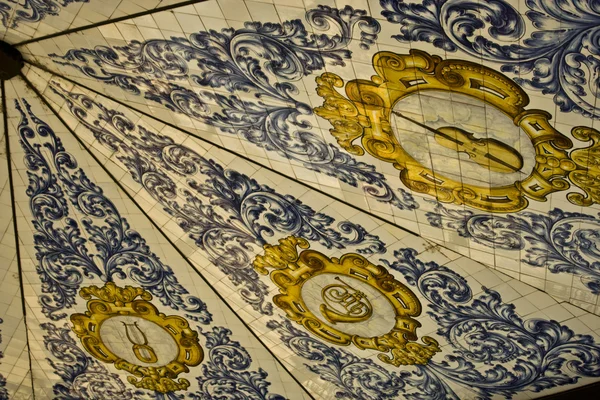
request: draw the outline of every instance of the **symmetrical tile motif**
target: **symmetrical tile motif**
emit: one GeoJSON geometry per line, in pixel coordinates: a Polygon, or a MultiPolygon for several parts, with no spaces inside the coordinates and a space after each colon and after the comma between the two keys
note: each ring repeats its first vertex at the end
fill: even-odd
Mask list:
{"type": "Polygon", "coordinates": [[[595,35],[595,29],[600,21],[599,11],[594,1],[552,1],[536,0],[524,2],[499,1],[488,4],[478,4],[473,8],[469,8],[474,2],[449,0],[408,3],[395,0],[382,0],[383,15],[389,22],[400,25],[397,34],[392,37],[402,43],[416,43],[425,41],[448,52],[463,52],[477,58],[500,65],[502,70],[512,73],[517,83],[530,90],[553,96],[554,101],[561,111],[578,113],[586,117],[599,118],[600,112],[597,102],[597,81],[593,72],[598,66],[598,56],[599,44],[588,40],[595,35]]]}
{"type": "MultiPolygon", "coordinates": [[[[564,2],[516,2],[498,1],[488,5],[463,1],[449,2],[387,1],[352,4],[301,6],[277,1],[273,4],[234,0],[227,2],[209,2],[152,15],[152,19],[134,20],[25,46],[22,50],[35,62],[135,108],[279,172],[481,262],[594,313],[600,313],[595,232],[597,228],[597,133],[595,85],[593,70],[599,61],[590,40],[599,13],[590,2],[575,0],[564,2]],[[368,152],[344,151],[329,132],[332,125],[312,111],[324,105],[316,83],[323,73],[336,74],[344,84],[355,79],[367,80],[375,73],[371,60],[375,54],[387,51],[405,56],[418,49],[442,60],[459,59],[490,68],[519,85],[530,102],[525,109],[547,112],[548,125],[566,138],[552,141],[562,152],[559,158],[531,153],[531,143],[523,132],[511,146],[523,159],[523,169],[551,169],[547,183],[554,193],[535,198],[539,185],[531,185],[532,195],[525,211],[507,213],[481,211],[473,207],[434,202],[435,197],[420,194],[418,187],[406,187],[398,169],[368,152]],[[565,216],[574,218],[578,226],[564,225],[553,223],[565,216]],[[520,234],[505,229],[524,227],[520,234]],[[513,40],[513,45],[502,45],[502,40],[513,40]],[[470,27],[463,36],[461,27],[470,27]]],[[[442,93],[421,91],[397,105],[414,120],[437,128],[448,124],[491,140],[505,139],[507,119],[492,115],[495,103],[457,95],[451,91],[442,93]]],[[[412,147],[416,158],[437,168],[431,178],[452,176],[460,185],[476,181],[485,188],[503,180],[501,185],[520,185],[522,181],[485,170],[462,153],[450,158],[451,149],[443,148],[433,139],[423,143],[414,134],[422,131],[408,124],[413,136],[403,138],[400,146],[412,147]]],[[[338,131],[356,138],[355,128],[349,121],[352,111],[340,109],[338,131]]]]}
{"type": "Polygon", "coordinates": [[[0,167],[0,204],[17,215],[0,214],[1,286],[0,398],[119,399],[337,399],[531,399],[600,381],[599,169],[597,24],[600,11],[593,1],[354,0],[297,2],[239,0],[183,1],[0,0],[0,17],[10,43],[147,11],[144,15],[20,45],[28,63],[21,76],[3,83],[11,152],[0,167]],[[448,178],[457,184],[450,194],[448,178]]]}
{"type": "Polygon", "coordinates": [[[176,246],[188,253],[191,260],[203,260],[202,274],[214,274],[213,283],[241,316],[312,394],[320,398],[395,398],[420,393],[421,398],[489,398],[493,396],[528,398],[546,390],[560,390],[565,384],[585,384],[599,373],[596,366],[600,350],[595,342],[600,318],[565,303],[560,304],[544,293],[452,252],[431,249],[426,241],[384,223],[377,223],[364,214],[347,209],[344,213],[354,224],[344,221],[343,205],[333,202],[322,204],[320,197],[302,195],[302,206],[290,196],[279,192],[285,187],[289,193],[307,192],[301,185],[261,170],[214,148],[205,148],[195,139],[115,103],[33,68],[28,74],[89,150],[105,161],[104,166],[121,179],[125,189],[144,210],[177,238],[176,246]],[[262,304],[269,305],[258,308],[246,297],[246,290],[232,291],[232,274],[220,268],[227,255],[210,249],[215,238],[191,226],[189,215],[210,216],[217,232],[223,230],[221,221],[226,221],[229,236],[220,236],[219,244],[244,263],[263,253],[259,246],[292,235],[305,236],[311,246],[327,256],[338,257],[348,253],[360,253],[373,264],[380,265],[411,289],[422,306],[423,312],[418,318],[418,337],[430,337],[440,345],[441,352],[424,365],[402,365],[400,369],[380,360],[378,351],[333,345],[306,329],[289,321],[274,296],[280,291],[267,277],[254,276],[268,288],[262,304]],[[268,190],[270,202],[250,201],[259,194],[251,189],[269,178],[278,179],[277,190],[268,190]],[[302,215],[318,216],[317,220],[340,223],[340,234],[332,228],[316,228],[315,220],[302,215]],[[574,371],[567,367],[571,354],[580,354],[586,366],[574,371]],[[204,157],[226,159],[228,167],[218,167],[219,175],[214,173],[216,163],[204,157]],[[346,232],[367,233],[371,235],[355,241],[346,239],[346,232]],[[252,177],[240,173],[236,168],[253,169],[252,177]],[[289,205],[283,210],[276,198],[286,198],[289,205]],[[305,211],[292,213],[297,207],[305,211]]]}
{"type": "MultiPolygon", "coordinates": [[[[173,314],[190,325],[195,336],[201,335],[201,345],[205,347],[204,363],[198,367],[190,366],[188,376],[178,377],[178,390],[186,390],[189,396],[202,397],[205,390],[215,395],[222,391],[233,390],[248,394],[249,398],[256,398],[257,393],[274,399],[282,396],[270,394],[273,387],[289,398],[303,398],[303,392],[285,371],[277,367],[268,353],[227,308],[219,308],[217,298],[180,255],[157,237],[148,220],[110,184],[110,200],[83,170],[90,170],[106,187],[109,180],[92,161],[83,162],[63,146],[62,138],[70,134],[36,98],[8,98],[14,104],[10,107],[11,135],[23,151],[13,151],[14,173],[23,179],[26,196],[23,200],[29,207],[22,207],[25,226],[19,225],[19,237],[34,239],[20,263],[33,266],[26,288],[36,294],[28,299],[28,323],[36,328],[29,329],[31,340],[43,346],[40,351],[52,360],[50,372],[46,366],[34,374],[36,395],[46,399],[52,393],[60,398],[80,397],[96,399],[119,398],[154,398],[148,390],[153,388],[145,378],[137,388],[124,383],[134,381],[123,364],[116,368],[88,355],[74,334],[74,310],[85,311],[85,288],[113,283],[122,288],[130,285],[146,291],[145,300],[154,300],[152,304],[167,315],[173,314]],[[152,243],[147,242],[129,221],[153,238],[152,243]],[[228,385],[214,388],[215,382],[227,381],[228,385]],[[162,257],[152,251],[153,247],[161,249],[162,257]],[[179,283],[179,279],[186,279],[188,289],[179,283]],[[168,266],[162,259],[172,259],[168,266]]],[[[161,348],[160,336],[148,334],[151,346],[161,348]]],[[[170,386],[156,386],[153,390],[170,392],[170,386]]],[[[177,377],[166,374],[160,381],[160,385],[167,385],[166,378],[177,377]]],[[[126,336],[133,343],[140,341],[132,334],[126,336]]],[[[138,372],[134,376],[145,377],[146,372],[138,372]]],[[[119,355],[119,347],[109,347],[119,355]]],[[[103,324],[99,332],[104,339],[103,324]]]]}

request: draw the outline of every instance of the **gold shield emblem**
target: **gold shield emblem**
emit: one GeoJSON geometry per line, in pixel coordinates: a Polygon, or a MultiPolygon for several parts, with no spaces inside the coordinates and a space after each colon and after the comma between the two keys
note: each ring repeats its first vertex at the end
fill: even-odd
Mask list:
{"type": "Polygon", "coordinates": [[[83,314],[71,314],[72,329],[78,337],[86,351],[98,360],[108,363],[113,363],[116,368],[131,373],[127,380],[136,387],[163,393],[186,389],[191,384],[184,378],[175,379],[181,374],[189,371],[188,367],[197,365],[203,360],[203,351],[198,340],[198,333],[191,329],[187,320],[179,316],[161,314],[151,302],[153,296],[142,288],[127,286],[121,288],[109,281],[102,287],[92,286],[80,289],[80,296],[87,301],[87,311],[83,314]]]}
{"type": "Polygon", "coordinates": [[[440,351],[437,341],[427,335],[421,338],[422,343],[418,343],[417,328],[422,325],[415,319],[421,314],[421,305],[417,297],[383,267],[371,263],[361,255],[350,253],[339,258],[330,258],[314,250],[308,250],[310,244],[304,239],[292,236],[280,240],[278,245],[264,245],[264,255],[257,256],[253,264],[255,269],[262,274],[269,274],[271,280],[281,291],[273,299],[274,304],[286,312],[287,316],[321,339],[340,345],[353,345],[360,349],[371,349],[381,352],[379,359],[394,366],[418,364],[426,364],[436,352],[440,351]],[[306,249],[299,253],[297,248],[306,249]]]}
{"type": "MultiPolygon", "coordinates": [[[[529,199],[545,201],[548,194],[570,188],[569,179],[589,194],[586,200],[571,196],[573,203],[584,205],[598,199],[600,168],[597,163],[582,164],[573,160],[566,151],[574,146],[571,140],[556,130],[550,122],[551,115],[544,110],[527,109],[529,97],[513,80],[490,68],[468,61],[453,59],[443,60],[420,50],[411,50],[409,55],[382,51],[373,56],[373,67],[376,73],[371,79],[356,79],[345,83],[337,74],[325,73],[317,78],[317,94],[325,99],[323,105],[314,109],[315,113],[332,124],[331,133],[342,148],[354,155],[362,155],[366,152],[379,159],[391,163],[398,170],[401,181],[411,190],[435,197],[440,202],[462,204],[490,212],[516,212],[527,207],[529,199]],[[435,127],[427,120],[423,107],[409,115],[409,98],[422,103],[424,98],[431,103],[428,116],[438,121],[435,127]],[[494,125],[501,125],[518,132],[510,144],[489,135],[497,131],[500,138],[504,130],[494,125]],[[441,117],[443,100],[453,107],[449,117],[441,117]],[[480,109],[479,117],[463,117],[480,109]],[[403,135],[412,139],[405,143],[398,138],[403,135]],[[437,165],[426,165],[429,160],[439,160],[437,165]],[[345,96],[338,92],[337,88],[345,88],[345,96]],[[454,164],[456,172],[448,173],[454,164]]],[[[594,135],[583,135],[585,140],[596,139],[594,135]]]]}

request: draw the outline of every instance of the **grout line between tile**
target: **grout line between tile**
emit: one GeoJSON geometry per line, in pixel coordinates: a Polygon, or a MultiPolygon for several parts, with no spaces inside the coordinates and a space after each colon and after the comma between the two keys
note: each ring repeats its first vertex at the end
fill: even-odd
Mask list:
{"type": "Polygon", "coordinates": [[[119,100],[108,96],[100,92],[63,75],[52,71],[36,62],[28,60],[23,60],[28,64],[52,75],[60,78],[73,84],[112,101],[123,106],[131,109],[138,113],[184,133],[204,143],[240,158],[260,168],[263,168],[275,174],[290,180],[310,190],[318,193],[343,204],[360,212],[366,214],[379,221],[393,226],[403,231],[411,234],[420,237],[431,245],[438,245],[450,251],[454,251],[440,244],[435,243],[415,232],[392,221],[383,218],[369,211],[360,208],[342,199],[335,197],[323,190],[312,186],[293,177],[287,175],[271,167],[258,163],[247,156],[236,152],[221,145],[199,136],[187,130],[168,122],[162,120],[135,107],[119,100]]]}
{"type": "Polygon", "coordinates": [[[259,337],[254,331],[234,310],[231,306],[201,273],[188,259],[185,255],[174,243],[171,239],[146,212],[122,184],[105,166],[89,148],[86,143],[77,136],[77,135],[36,87],[35,87],[21,71],[20,76],[41,100],[45,106],[55,114],[58,119],[75,139],[79,144],[95,161],[106,173],[119,188],[133,203],[138,209],[158,231],[163,237],[183,259],[213,291],[219,299],[244,326],[274,359],[305,392],[311,399],[316,400],[306,388],[291,372],[283,363],[259,337]]]}
{"type": "Polygon", "coordinates": [[[19,241],[19,233],[17,224],[16,209],[15,192],[12,167],[10,147],[8,117],[6,100],[5,85],[5,81],[1,79],[0,85],[4,130],[5,143],[9,182],[10,196],[12,207],[12,214],[16,255],[22,306],[24,324],[26,335],[27,348],[29,359],[29,373],[31,380],[31,387],[32,399],[35,400],[35,392],[34,379],[32,365],[32,355],[30,346],[29,333],[27,318],[27,310],[24,292],[24,284],[19,241]]]}
{"type": "Polygon", "coordinates": [[[155,8],[132,14],[87,25],[75,28],[69,29],[35,38],[29,39],[12,45],[15,47],[22,46],[40,41],[74,33],[93,28],[122,21],[136,18],[155,13],[204,2],[208,1],[210,0],[190,0],[179,3],[155,8]]]}

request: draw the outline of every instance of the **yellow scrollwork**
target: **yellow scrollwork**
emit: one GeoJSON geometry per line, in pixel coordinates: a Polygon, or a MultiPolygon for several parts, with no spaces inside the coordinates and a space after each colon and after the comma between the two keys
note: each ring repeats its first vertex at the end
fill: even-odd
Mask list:
{"type": "Polygon", "coordinates": [[[197,366],[203,360],[203,351],[198,340],[198,334],[190,328],[188,321],[179,316],[168,316],[162,313],[151,303],[152,295],[144,289],[130,286],[118,287],[112,282],[108,282],[103,287],[91,286],[80,289],[80,296],[87,301],[87,312],[71,315],[72,329],[80,340],[83,346],[92,356],[101,361],[114,364],[117,369],[124,370],[134,375],[128,377],[128,381],[136,387],[163,393],[186,389],[191,384],[184,378],[175,379],[181,373],[189,372],[189,366],[197,366]],[[133,352],[141,364],[129,361],[112,351],[102,338],[102,326],[113,317],[131,317],[148,321],[169,334],[177,346],[177,355],[161,364],[154,348],[148,344],[148,338],[136,322],[130,323],[121,322],[124,327],[126,336],[131,343],[133,352]]]}
{"type": "MultiPolygon", "coordinates": [[[[399,171],[400,180],[411,190],[436,197],[441,202],[464,204],[489,212],[516,212],[527,207],[529,198],[543,202],[550,193],[567,189],[569,185],[566,178],[576,167],[566,151],[572,147],[572,142],[549,124],[550,115],[546,111],[525,108],[529,102],[528,96],[516,83],[495,70],[464,60],[445,60],[418,50],[411,50],[409,55],[383,51],[374,55],[373,64],[376,74],[370,80],[356,79],[346,83],[344,97],[335,89],[345,87],[341,77],[327,72],[316,79],[318,93],[324,100],[323,105],[314,109],[316,114],[330,121],[333,127],[330,131],[341,147],[352,154],[363,155],[365,151],[377,158],[393,164],[399,171]],[[399,100],[427,90],[443,90],[468,96],[495,107],[513,121],[530,139],[536,154],[535,166],[529,176],[512,184],[479,186],[457,181],[443,175],[443,171],[433,171],[414,159],[402,146],[393,131],[390,116],[399,100]],[[360,137],[361,145],[354,143],[360,137]]],[[[470,133],[457,128],[444,127],[435,130],[435,139],[440,145],[468,154],[471,159],[492,171],[507,173],[519,170],[523,165],[521,155],[514,149],[494,139],[476,139],[470,133]]]]}
{"type": "Polygon", "coordinates": [[[414,318],[421,314],[421,304],[415,295],[384,268],[373,264],[360,255],[352,253],[346,254],[339,258],[329,258],[314,250],[309,250],[309,244],[305,239],[291,236],[280,240],[278,245],[264,245],[264,255],[257,256],[253,264],[255,270],[262,274],[270,274],[270,279],[280,288],[280,293],[273,298],[274,304],[286,312],[289,319],[296,322],[315,335],[329,342],[341,345],[353,345],[360,349],[371,349],[381,352],[379,359],[394,366],[420,364],[427,364],[433,355],[440,350],[438,343],[432,338],[423,336],[421,344],[414,341],[418,340],[416,329],[422,325],[414,318]],[[365,284],[372,288],[391,305],[394,315],[386,316],[386,321],[394,321],[391,329],[386,333],[371,337],[348,333],[336,324],[345,323],[355,324],[368,321],[376,311],[364,292],[353,287],[349,281],[365,284]],[[335,276],[332,283],[324,286],[321,291],[322,304],[315,313],[311,310],[302,294],[303,288],[311,279],[328,275],[335,276]],[[306,249],[299,253],[297,248],[306,249]]]}
{"type": "Polygon", "coordinates": [[[585,127],[575,127],[571,133],[577,140],[588,142],[592,142],[589,147],[580,149],[573,150],[570,154],[571,160],[576,164],[577,168],[569,174],[569,180],[584,191],[585,195],[578,193],[568,193],[568,200],[579,206],[589,206],[593,204],[600,204],[600,132],[596,129],[585,127]]]}

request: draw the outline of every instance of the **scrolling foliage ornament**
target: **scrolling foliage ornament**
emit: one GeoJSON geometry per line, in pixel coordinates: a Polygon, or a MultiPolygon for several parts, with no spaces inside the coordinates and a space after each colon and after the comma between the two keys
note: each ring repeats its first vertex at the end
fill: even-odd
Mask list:
{"type": "MultiPolygon", "coordinates": [[[[404,285],[393,277],[384,267],[375,265],[360,255],[352,253],[346,254],[339,258],[330,258],[314,250],[305,250],[299,253],[297,248],[307,249],[311,246],[305,239],[291,236],[279,240],[279,245],[264,245],[264,255],[257,256],[253,264],[255,269],[260,273],[266,275],[271,268],[270,277],[281,293],[273,297],[274,304],[286,312],[289,319],[296,322],[313,334],[325,341],[339,345],[353,345],[362,350],[370,349],[382,352],[377,356],[381,361],[396,366],[405,365],[426,365],[433,355],[441,350],[436,340],[427,336],[422,337],[423,344],[414,342],[418,339],[416,329],[422,325],[414,318],[421,314],[421,304],[415,295],[404,285]],[[342,286],[348,287],[346,282],[352,281],[367,285],[375,290],[383,300],[388,302],[395,313],[395,316],[384,316],[388,321],[394,320],[393,327],[386,333],[372,337],[346,332],[330,318],[332,313],[326,313],[326,307],[321,306],[321,317],[316,310],[312,311],[303,288],[310,280],[325,275],[335,276],[336,281],[345,280],[342,286]]],[[[365,299],[364,293],[359,292],[358,299],[365,299]]],[[[361,316],[356,320],[361,323],[365,319],[361,316]]],[[[323,287],[324,291],[332,285],[323,287]]],[[[338,317],[337,322],[344,320],[338,317]]]]}
{"type": "MultiPolygon", "coordinates": [[[[86,314],[73,314],[70,318],[73,325],[72,329],[78,337],[86,351],[98,360],[108,363],[113,363],[117,369],[124,370],[135,376],[128,376],[128,381],[136,387],[163,393],[187,389],[191,383],[183,378],[174,381],[180,373],[189,372],[189,366],[196,366],[203,360],[204,354],[198,340],[198,333],[191,329],[187,320],[179,316],[167,316],[159,311],[151,302],[153,296],[147,291],[138,287],[127,286],[121,288],[108,281],[103,287],[91,286],[80,289],[80,296],[88,301],[86,314]],[[121,351],[115,351],[115,347],[107,345],[103,333],[103,325],[112,318],[124,316],[147,321],[170,335],[177,347],[176,357],[165,362],[160,362],[147,342],[136,344],[129,330],[126,330],[128,339],[132,342],[136,357],[143,362],[135,363],[123,356],[121,351]],[[153,353],[145,352],[146,358],[140,356],[139,347],[144,347],[153,353]]],[[[135,329],[139,329],[135,322],[135,329]]],[[[144,334],[143,339],[148,340],[144,334]]]]}
{"type": "Polygon", "coordinates": [[[445,60],[418,50],[411,50],[409,54],[402,55],[389,52],[378,52],[373,59],[373,66],[377,74],[369,80],[358,79],[345,83],[346,98],[335,90],[344,86],[343,80],[335,74],[325,73],[317,78],[317,93],[324,98],[323,106],[315,108],[316,114],[330,121],[333,127],[330,131],[344,149],[353,155],[363,155],[365,150],[374,157],[392,163],[400,172],[400,178],[411,190],[436,197],[439,202],[465,204],[482,210],[494,212],[516,212],[527,207],[529,199],[545,201],[548,194],[570,188],[568,179],[587,194],[571,193],[568,197],[574,204],[585,205],[600,202],[600,180],[599,133],[591,128],[578,127],[573,130],[573,136],[580,140],[593,142],[589,148],[566,152],[574,146],[570,140],[552,127],[549,122],[551,115],[543,110],[525,109],[529,101],[527,94],[514,82],[499,72],[472,62],[451,59],[445,60]],[[393,131],[390,116],[396,103],[409,96],[428,90],[441,90],[466,95],[499,109],[527,134],[535,151],[535,166],[529,176],[513,184],[497,186],[479,186],[460,182],[443,176],[422,165],[403,148],[393,131]],[[352,142],[361,137],[362,147],[352,142]]]}

